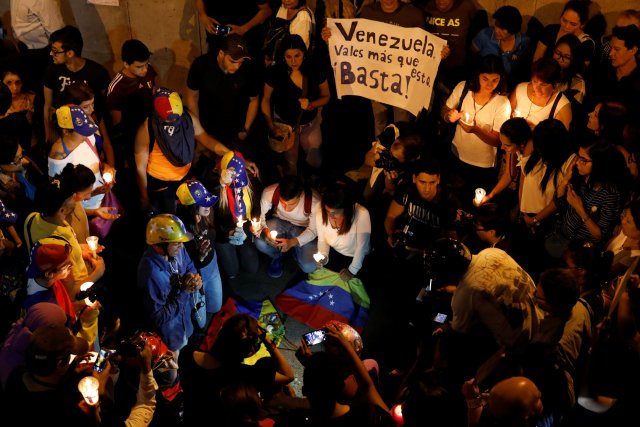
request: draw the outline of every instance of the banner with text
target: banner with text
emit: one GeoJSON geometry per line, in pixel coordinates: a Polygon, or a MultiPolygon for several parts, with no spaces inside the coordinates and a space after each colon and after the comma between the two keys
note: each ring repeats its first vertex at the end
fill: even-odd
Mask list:
{"type": "Polygon", "coordinates": [[[402,108],[417,116],[422,109],[429,106],[433,85],[441,58],[441,53],[446,41],[419,28],[409,28],[363,19],[327,19],[327,25],[331,32],[329,43],[330,57],[335,76],[338,98],[347,95],[357,95],[402,108]]]}

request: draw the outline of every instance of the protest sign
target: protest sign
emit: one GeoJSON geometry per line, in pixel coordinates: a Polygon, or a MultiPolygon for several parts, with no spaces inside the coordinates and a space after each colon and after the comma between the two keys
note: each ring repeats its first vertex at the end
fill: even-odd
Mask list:
{"type": "Polygon", "coordinates": [[[338,98],[347,95],[357,95],[402,108],[416,115],[424,108],[428,108],[436,75],[441,58],[441,50],[447,42],[419,28],[407,28],[365,19],[327,19],[327,26],[331,31],[331,36],[328,41],[331,61],[335,77],[338,98]]]}

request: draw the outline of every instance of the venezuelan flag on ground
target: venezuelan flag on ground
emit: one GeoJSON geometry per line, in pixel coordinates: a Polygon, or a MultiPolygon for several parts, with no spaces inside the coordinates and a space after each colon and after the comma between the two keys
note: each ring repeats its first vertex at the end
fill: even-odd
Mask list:
{"type": "Polygon", "coordinates": [[[302,281],[280,294],[276,299],[277,306],[285,313],[299,321],[313,328],[318,329],[322,327],[330,320],[336,320],[346,323],[361,332],[367,322],[370,299],[361,281],[355,277],[346,283],[340,278],[338,273],[322,268],[310,274],[308,280],[302,281]]]}

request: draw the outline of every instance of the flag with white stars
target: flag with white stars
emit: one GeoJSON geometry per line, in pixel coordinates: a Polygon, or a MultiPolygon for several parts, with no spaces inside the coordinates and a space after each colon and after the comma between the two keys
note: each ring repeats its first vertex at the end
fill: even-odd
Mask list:
{"type": "Polygon", "coordinates": [[[358,331],[362,331],[368,319],[368,311],[370,302],[369,297],[361,281],[355,277],[347,282],[343,281],[336,272],[323,268],[310,274],[308,280],[302,281],[281,293],[276,299],[277,306],[286,314],[315,329],[322,328],[329,320],[336,320],[350,325],[358,331]]]}

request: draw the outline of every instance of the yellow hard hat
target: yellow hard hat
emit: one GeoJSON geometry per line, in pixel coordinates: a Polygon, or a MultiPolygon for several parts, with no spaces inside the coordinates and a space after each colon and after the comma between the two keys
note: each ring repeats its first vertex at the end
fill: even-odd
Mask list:
{"type": "Polygon", "coordinates": [[[187,242],[193,239],[193,235],[187,231],[182,221],[177,216],[170,214],[161,214],[152,218],[147,225],[146,234],[146,242],[151,245],[155,244],[166,243],[187,242]]]}

